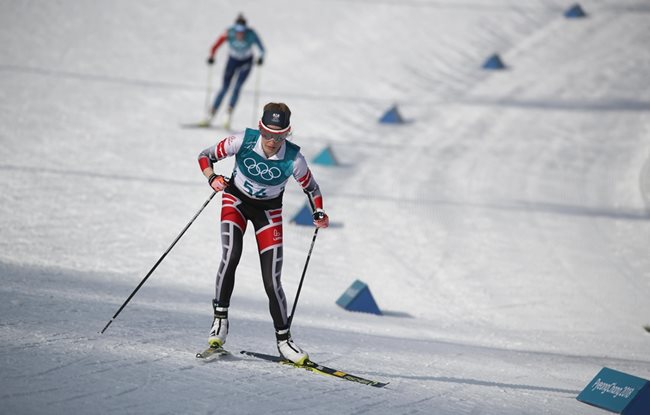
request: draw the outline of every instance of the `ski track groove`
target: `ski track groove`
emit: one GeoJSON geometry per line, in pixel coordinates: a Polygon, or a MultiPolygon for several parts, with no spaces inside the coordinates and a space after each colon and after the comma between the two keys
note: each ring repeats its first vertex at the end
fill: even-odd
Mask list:
{"type": "MultiPolygon", "coordinates": [[[[28,376],[29,377],[44,376],[54,372],[62,370],[73,366],[79,363],[79,361],[75,360],[71,360],[71,361],[64,363],[58,365],[58,366],[39,372],[33,374],[28,376]]],[[[81,359],[87,359],[87,357],[85,357],[81,359]]]]}
{"type": "Polygon", "coordinates": [[[24,392],[18,392],[0,395],[0,400],[5,400],[11,398],[29,396],[34,396],[35,394],[39,394],[53,392],[58,391],[60,390],[59,386],[54,388],[47,388],[43,389],[31,390],[24,392]]]}
{"type": "Polygon", "coordinates": [[[70,396],[63,399],[48,401],[47,405],[59,404],[66,403],[98,395],[101,395],[102,391],[92,391],[94,392],[89,392],[70,396]]]}

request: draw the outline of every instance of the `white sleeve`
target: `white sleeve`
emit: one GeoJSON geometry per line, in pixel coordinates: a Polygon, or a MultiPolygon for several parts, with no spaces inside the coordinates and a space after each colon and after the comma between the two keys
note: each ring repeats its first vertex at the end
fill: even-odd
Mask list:
{"type": "Polygon", "coordinates": [[[303,155],[299,151],[294,162],[293,175],[300,185],[305,193],[308,197],[312,210],[323,208],[322,194],[321,194],[319,186],[312,174],[303,155]]]}
{"type": "Polygon", "coordinates": [[[214,163],[225,158],[237,154],[244,140],[244,132],[229,136],[223,139],[215,145],[204,149],[198,156],[200,166],[202,170],[209,166],[212,167],[214,163]]]}
{"type": "Polygon", "coordinates": [[[237,154],[243,143],[244,137],[244,132],[243,132],[226,137],[222,140],[213,147],[212,154],[215,158],[215,161],[221,160],[227,157],[237,154]]]}

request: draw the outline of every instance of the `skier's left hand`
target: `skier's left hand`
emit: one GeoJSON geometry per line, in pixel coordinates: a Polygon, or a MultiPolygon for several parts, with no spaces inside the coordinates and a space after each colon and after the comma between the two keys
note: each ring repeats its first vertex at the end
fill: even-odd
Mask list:
{"type": "Polygon", "coordinates": [[[316,209],[316,210],[313,214],[313,221],[314,225],[318,228],[327,228],[329,225],[329,218],[327,214],[321,209],[316,209]]]}
{"type": "Polygon", "coordinates": [[[260,66],[263,64],[264,60],[265,59],[261,56],[260,56],[257,61],[257,65],[260,66]]]}

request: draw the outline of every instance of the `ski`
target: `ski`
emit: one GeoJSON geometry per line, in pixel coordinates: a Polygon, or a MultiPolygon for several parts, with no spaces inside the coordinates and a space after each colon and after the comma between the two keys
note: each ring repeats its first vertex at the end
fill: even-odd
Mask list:
{"type": "Polygon", "coordinates": [[[211,360],[222,357],[229,356],[232,354],[222,347],[213,347],[211,346],[203,351],[196,353],[196,358],[201,359],[206,361],[211,360]]]}
{"type": "Polygon", "coordinates": [[[248,351],[242,351],[239,353],[249,356],[298,368],[302,368],[312,372],[335,377],[346,380],[362,384],[380,388],[385,387],[388,383],[381,382],[364,378],[322,365],[309,360],[303,365],[298,365],[292,362],[277,356],[254,352],[248,351]]]}
{"type": "Polygon", "coordinates": [[[180,127],[186,129],[206,129],[219,130],[223,130],[222,126],[212,125],[211,124],[204,122],[198,122],[196,123],[182,123],[181,122],[180,127]]]}
{"type": "Polygon", "coordinates": [[[213,125],[205,121],[195,123],[180,123],[180,127],[184,129],[197,129],[212,130],[223,131],[229,133],[233,133],[238,132],[232,128],[229,122],[227,122],[223,125],[213,125]]]}

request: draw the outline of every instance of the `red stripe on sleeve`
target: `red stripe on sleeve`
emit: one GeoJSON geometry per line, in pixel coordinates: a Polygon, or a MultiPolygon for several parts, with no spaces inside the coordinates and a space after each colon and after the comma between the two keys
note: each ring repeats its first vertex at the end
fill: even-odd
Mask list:
{"type": "Polygon", "coordinates": [[[198,160],[201,170],[202,171],[211,166],[208,158],[206,157],[202,157],[198,159],[198,160]]]}
{"type": "Polygon", "coordinates": [[[210,54],[211,57],[215,57],[214,56],[218,48],[225,42],[227,38],[227,34],[225,33],[221,35],[214,44],[211,49],[210,54]]]}
{"type": "Polygon", "coordinates": [[[311,179],[312,175],[310,170],[308,170],[306,174],[301,178],[299,180],[300,185],[301,183],[302,188],[306,188],[308,185],[311,179]]]}
{"type": "Polygon", "coordinates": [[[314,201],[315,208],[319,209],[323,209],[323,203],[322,196],[316,196],[313,201],[314,201]]]}
{"type": "Polygon", "coordinates": [[[215,152],[218,160],[220,160],[226,157],[225,145],[226,139],[225,139],[218,143],[218,144],[215,152]]]}

